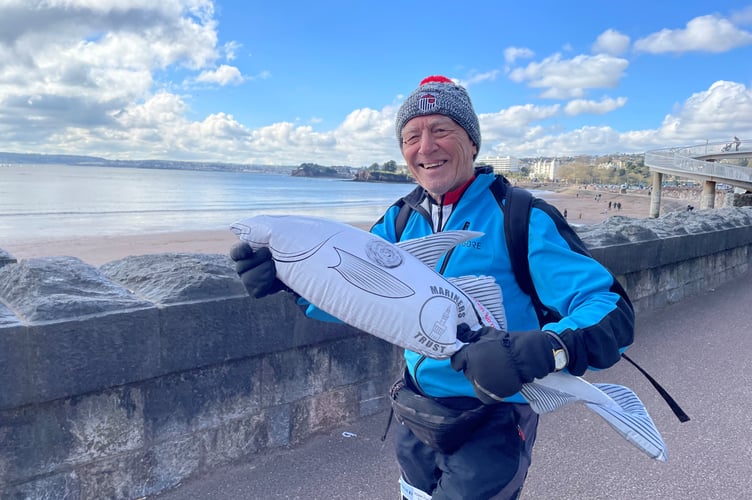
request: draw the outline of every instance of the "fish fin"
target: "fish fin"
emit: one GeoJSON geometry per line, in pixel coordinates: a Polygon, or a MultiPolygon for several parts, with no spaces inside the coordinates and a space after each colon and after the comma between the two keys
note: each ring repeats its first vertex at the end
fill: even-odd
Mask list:
{"type": "Polygon", "coordinates": [[[440,257],[457,245],[462,242],[482,236],[485,233],[474,231],[456,230],[435,233],[424,237],[407,240],[395,243],[397,246],[417,258],[431,269],[435,268],[440,257]]]}
{"type": "Polygon", "coordinates": [[[380,268],[363,259],[340,248],[334,247],[340,259],[340,263],[331,267],[338,272],[343,278],[354,286],[370,294],[387,298],[404,298],[414,295],[415,291],[407,284],[380,268]]]}
{"type": "Polygon", "coordinates": [[[464,276],[462,277],[448,277],[447,280],[484,306],[493,316],[498,324],[500,329],[506,330],[507,325],[502,293],[501,289],[493,276],[464,276]]]}
{"type": "Polygon", "coordinates": [[[629,442],[654,459],[665,462],[668,458],[667,447],[658,429],[649,415],[645,406],[636,394],[630,389],[621,385],[597,383],[593,385],[605,393],[618,404],[619,410],[591,403],[585,403],[589,408],[599,415],[615,430],[629,442]]]}
{"type": "Polygon", "coordinates": [[[579,377],[575,377],[564,372],[557,372],[549,375],[530,384],[524,384],[521,392],[535,412],[541,414],[553,411],[575,401],[583,401],[586,407],[601,417],[622,437],[652,458],[661,461],[666,461],[668,457],[667,447],[644,405],[632,390],[621,385],[596,383],[591,384],[579,377]]]}

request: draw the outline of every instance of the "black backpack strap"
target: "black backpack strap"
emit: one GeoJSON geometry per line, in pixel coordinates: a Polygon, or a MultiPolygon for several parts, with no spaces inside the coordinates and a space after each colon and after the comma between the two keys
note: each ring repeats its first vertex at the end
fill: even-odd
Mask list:
{"type": "Polygon", "coordinates": [[[528,256],[529,219],[534,200],[533,195],[527,190],[514,187],[502,176],[497,176],[495,180],[491,185],[491,190],[504,214],[504,233],[513,272],[518,285],[524,293],[531,297],[540,325],[553,321],[561,316],[547,307],[540,301],[530,274],[528,256]]]}
{"type": "Polygon", "coordinates": [[[650,374],[624,353],[620,356],[627,361],[643,374],[646,378],[663,398],[677,417],[681,423],[690,421],[690,418],[670,395],[650,374]]]}
{"type": "Polygon", "coordinates": [[[412,207],[401,198],[398,203],[401,203],[398,214],[395,220],[396,241],[400,241],[405,228],[409,217],[412,211],[412,207]]]}

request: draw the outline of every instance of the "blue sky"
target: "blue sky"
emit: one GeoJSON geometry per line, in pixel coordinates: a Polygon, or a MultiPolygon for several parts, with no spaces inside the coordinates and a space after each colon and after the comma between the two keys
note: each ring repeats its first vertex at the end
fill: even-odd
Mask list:
{"type": "Polygon", "coordinates": [[[655,148],[729,140],[734,135],[752,142],[752,1],[539,1],[379,1],[260,2],[244,0],[46,0],[0,0],[0,151],[99,155],[113,159],[167,159],[291,165],[306,163],[361,166],[401,159],[392,122],[401,101],[428,74],[442,74],[466,85],[480,118],[483,141],[480,155],[529,157],[642,152],[655,148]]]}

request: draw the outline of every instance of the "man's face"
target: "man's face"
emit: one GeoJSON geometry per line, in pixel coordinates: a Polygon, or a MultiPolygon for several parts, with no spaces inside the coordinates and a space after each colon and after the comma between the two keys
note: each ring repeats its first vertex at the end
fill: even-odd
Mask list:
{"type": "Polygon", "coordinates": [[[402,131],[402,154],[411,173],[420,185],[427,190],[437,202],[441,195],[460,187],[470,179],[474,173],[473,158],[477,152],[477,148],[470,139],[465,130],[450,118],[443,115],[427,115],[414,118],[407,122],[402,131]]]}

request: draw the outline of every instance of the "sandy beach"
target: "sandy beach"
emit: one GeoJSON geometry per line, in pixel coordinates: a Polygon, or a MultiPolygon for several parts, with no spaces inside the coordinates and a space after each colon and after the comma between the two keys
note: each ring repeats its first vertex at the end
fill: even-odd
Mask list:
{"type": "MultiPolygon", "coordinates": [[[[237,239],[229,230],[193,231],[159,233],[150,233],[84,238],[35,239],[1,242],[0,247],[18,260],[40,257],[61,256],[73,256],[95,266],[132,255],[141,255],[171,252],[206,253],[226,254],[237,239]]],[[[543,197],[562,212],[566,211],[568,220],[574,225],[599,223],[614,215],[636,218],[648,218],[651,198],[646,194],[621,194],[617,192],[570,187],[562,188],[542,185],[535,188],[549,191],[543,197]],[[616,203],[621,203],[621,209],[614,208],[616,203]],[[595,200],[599,193],[601,199],[595,200]]],[[[661,214],[683,209],[688,201],[663,197],[661,205],[661,214]]],[[[366,230],[373,221],[363,221],[358,226],[366,230]]]]}

